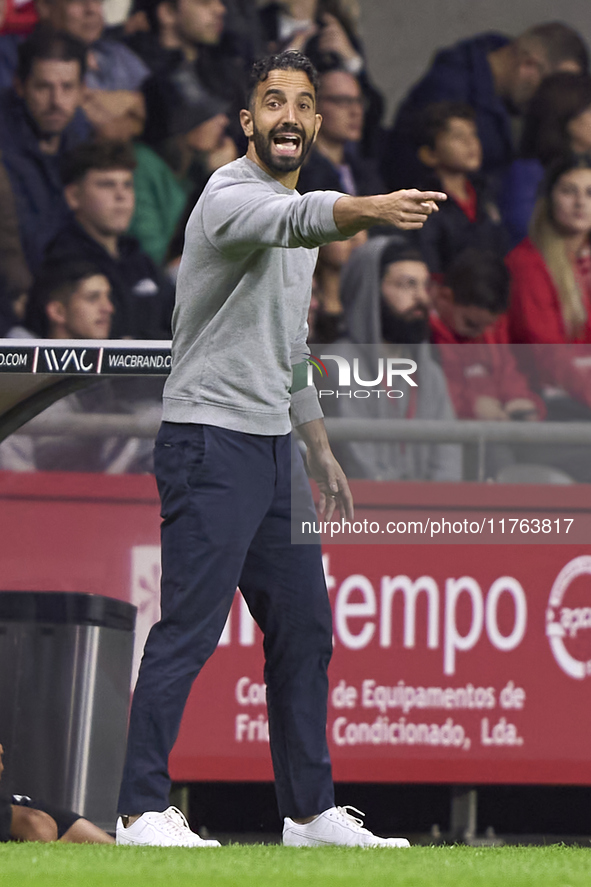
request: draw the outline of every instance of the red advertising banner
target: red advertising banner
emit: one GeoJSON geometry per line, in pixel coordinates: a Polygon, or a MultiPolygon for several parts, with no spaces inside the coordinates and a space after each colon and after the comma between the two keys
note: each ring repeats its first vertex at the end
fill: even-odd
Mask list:
{"type": "MultiPolygon", "coordinates": [[[[335,649],[331,669],[328,732],[335,778],[342,781],[467,782],[591,784],[591,704],[591,546],[576,535],[574,544],[564,535],[564,544],[520,544],[324,545],[325,572],[334,614],[335,649]]],[[[62,590],[106,594],[138,605],[137,658],[150,625],[158,617],[159,525],[157,496],[153,477],[69,474],[0,474],[0,543],[3,590],[62,590]]],[[[238,594],[218,649],[194,686],[170,763],[175,780],[271,780],[260,634],[238,594]]],[[[432,521],[495,507],[494,517],[569,520],[588,511],[588,487],[537,487],[435,484],[352,483],[361,517],[404,520],[402,505],[428,511],[432,521]]]]}

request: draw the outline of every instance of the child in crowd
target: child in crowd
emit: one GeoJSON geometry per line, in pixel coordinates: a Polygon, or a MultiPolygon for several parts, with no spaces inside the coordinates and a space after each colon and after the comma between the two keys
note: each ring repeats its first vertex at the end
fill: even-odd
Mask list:
{"type": "Polygon", "coordinates": [[[73,258],[62,262],[44,263],[31,290],[26,309],[25,326],[14,327],[10,332],[10,338],[22,338],[35,337],[53,339],[110,339],[115,307],[112,300],[112,290],[108,279],[102,272],[99,265],[84,259],[73,258]]]}
{"type": "Polygon", "coordinates": [[[457,416],[484,420],[539,419],[545,414],[543,403],[529,388],[526,379],[518,370],[508,342],[505,315],[509,302],[509,275],[502,259],[495,254],[470,248],[456,257],[444,274],[443,283],[433,285],[432,297],[434,308],[430,315],[431,339],[439,348],[442,363],[457,416]]]}
{"type": "Polygon", "coordinates": [[[469,105],[460,102],[442,101],[427,105],[417,119],[416,138],[417,153],[425,172],[424,180],[417,182],[416,187],[436,188],[447,193],[449,199],[440,206],[440,212],[430,217],[419,234],[420,248],[432,274],[441,274],[457,254],[467,247],[483,248],[503,256],[507,247],[507,236],[501,224],[499,213],[478,173],[482,163],[482,146],[478,135],[474,111],[469,105]]]}
{"type": "MultiPolygon", "coordinates": [[[[24,326],[13,327],[9,334],[13,338],[27,339],[32,336],[59,342],[63,340],[101,340],[111,338],[115,309],[110,282],[99,264],[83,258],[65,259],[61,261],[44,263],[30,293],[24,326]]],[[[129,435],[88,437],[74,433],[55,435],[33,435],[23,433],[10,436],[0,444],[0,470],[21,471],[73,471],[117,473],[144,473],[152,469],[152,442],[129,435]]],[[[52,405],[47,412],[52,416],[66,419],[84,414],[134,414],[159,413],[162,383],[157,377],[134,379],[120,377],[103,380],[100,385],[70,394],[52,405]]]]}
{"type": "Polygon", "coordinates": [[[128,234],[135,201],[133,174],[137,164],[132,144],[123,142],[102,141],[83,143],[64,157],[61,170],[65,199],[71,214],[46,249],[45,260],[55,267],[68,261],[74,256],[94,264],[108,280],[111,288],[111,300],[115,309],[110,338],[165,339],[170,335],[170,325],[174,300],[174,287],[170,279],[141,248],[137,240],[128,234]]]}

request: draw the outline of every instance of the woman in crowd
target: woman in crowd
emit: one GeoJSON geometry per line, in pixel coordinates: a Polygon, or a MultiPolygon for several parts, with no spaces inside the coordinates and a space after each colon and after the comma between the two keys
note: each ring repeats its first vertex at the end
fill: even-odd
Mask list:
{"type": "Polygon", "coordinates": [[[509,337],[513,343],[530,344],[538,385],[543,389],[559,389],[575,400],[591,406],[591,391],[589,374],[591,349],[584,347],[591,343],[591,155],[571,155],[551,167],[544,181],[542,195],[536,204],[530,227],[530,236],[513,249],[506,260],[512,277],[511,301],[508,316],[509,337]],[[571,344],[572,348],[547,348],[559,344],[571,344]]]}
{"type": "Polygon", "coordinates": [[[589,314],[591,291],[591,155],[573,155],[554,165],[549,171],[542,195],[536,205],[530,227],[530,235],[509,254],[507,262],[513,278],[511,303],[509,311],[509,328],[512,341],[518,343],[591,343],[591,320],[589,314]]]}
{"type": "Polygon", "coordinates": [[[570,153],[582,154],[591,151],[591,75],[562,71],[547,77],[541,84],[530,105],[525,119],[519,158],[513,164],[503,184],[499,204],[504,223],[511,236],[513,246],[527,235],[528,227],[545,169],[558,159],[570,153]]]}

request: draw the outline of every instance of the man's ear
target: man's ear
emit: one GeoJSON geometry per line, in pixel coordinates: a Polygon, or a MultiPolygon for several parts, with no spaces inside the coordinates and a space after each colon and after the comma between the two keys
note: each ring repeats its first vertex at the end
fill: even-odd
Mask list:
{"type": "Polygon", "coordinates": [[[251,111],[243,108],[240,112],[240,122],[244,132],[245,136],[250,139],[253,135],[253,117],[251,111]]]}
{"type": "Polygon", "coordinates": [[[435,151],[431,148],[426,145],[422,145],[418,150],[417,155],[421,163],[428,167],[433,168],[437,166],[437,157],[435,151]]]}
{"type": "Polygon", "coordinates": [[[65,305],[59,301],[55,300],[47,303],[45,308],[46,314],[50,322],[51,323],[62,326],[66,323],[67,317],[67,310],[65,305]]]}
{"type": "Polygon", "coordinates": [[[76,182],[65,186],[64,191],[64,196],[69,207],[74,213],[78,210],[80,205],[79,194],[79,184],[76,182]]]}
{"type": "Polygon", "coordinates": [[[13,84],[16,94],[22,99],[24,96],[24,88],[22,83],[20,79],[15,76],[14,79],[13,84]]]}
{"type": "Polygon", "coordinates": [[[318,112],[315,116],[315,120],[314,133],[313,142],[316,141],[317,136],[322,124],[322,117],[318,112]]]}

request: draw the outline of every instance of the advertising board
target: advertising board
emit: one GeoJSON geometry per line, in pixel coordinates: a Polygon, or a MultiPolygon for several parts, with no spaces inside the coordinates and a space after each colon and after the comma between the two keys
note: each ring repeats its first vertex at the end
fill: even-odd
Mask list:
{"type": "MultiPolygon", "coordinates": [[[[331,665],[328,733],[335,778],[342,781],[591,784],[588,738],[591,732],[591,553],[576,527],[588,519],[587,487],[554,488],[467,484],[416,484],[353,482],[360,518],[397,519],[397,509],[414,500],[435,521],[449,514],[495,508],[495,521],[503,512],[508,520],[573,520],[574,533],[547,545],[529,536],[513,544],[340,544],[324,541],[324,565],[334,617],[334,653],[331,665]],[[389,513],[387,501],[398,503],[389,513]]],[[[0,543],[3,590],[83,591],[131,601],[139,608],[135,661],[137,667],[144,639],[158,615],[159,551],[158,499],[153,477],[52,473],[23,474],[0,472],[0,543]]],[[[267,780],[273,778],[268,748],[261,635],[238,594],[218,648],[193,688],[170,763],[174,780],[267,780]]]]}

